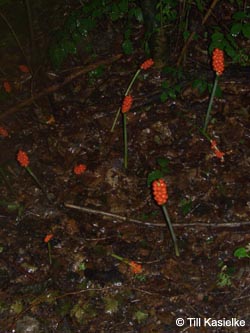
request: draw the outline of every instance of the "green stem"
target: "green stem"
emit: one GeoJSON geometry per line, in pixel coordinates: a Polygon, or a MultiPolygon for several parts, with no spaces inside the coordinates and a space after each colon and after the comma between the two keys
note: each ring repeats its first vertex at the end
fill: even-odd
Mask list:
{"type": "Polygon", "coordinates": [[[129,261],[126,259],[113,253],[112,252],[111,256],[127,264],[129,264],[129,261]]]}
{"type": "Polygon", "coordinates": [[[52,262],[51,249],[51,245],[49,241],[47,244],[48,244],[48,249],[49,259],[49,263],[51,266],[52,262]]]}
{"type": "Polygon", "coordinates": [[[211,142],[211,137],[203,130],[205,129],[202,129],[198,127],[197,127],[202,135],[210,142],[211,142]]]}
{"type": "Polygon", "coordinates": [[[174,243],[175,252],[176,256],[178,256],[179,258],[180,253],[179,255],[179,250],[176,237],[173,229],[169,215],[167,210],[166,205],[162,205],[162,208],[168,225],[171,235],[172,239],[174,243]]]}
{"type": "Polygon", "coordinates": [[[127,117],[125,112],[123,115],[123,126],[124,142],[124,165],[125,169],[127,169],[128,161],[128,153],[127,136],[127,117]]]}
{"type": "Polygon", "coordinates": [[[213,101],[217,86],[218,82],[219,75],[218,77],[217,73],[215,79],[214,83],[213,88],[210,99],[208,107],[206,116],[204,125],[203,130],[205,133],[209,122],[211,109],[212,107],[213,101]]]}
{"type": "Polygon", "coordinates": [[[112,252],[111,256],[121,261],[124,261],[124,257],[123,259],[122,257],[117,255],[113,253],[112,252]]]}
{"type": "Polygon", "coordinates": [[[25,169],[26,169],[26,170],[34,180],[42,191],[46,197],[49,202],[51,202],[51,201],[47,194],[42,185],[38,179],[32,171],[28,165],[25,169]]]}
{"type": "MultiPolygon", "coordinates": [[[[127,96],[129,92],[131,89],[131,88],[139,74],[141,70],[142,69],[138,69],[132,79],[125,93],[125,96],[127,96]]],[[[113,132],[117,122],[121,109],[121,107],[119,107],[119,109],[117,111],[113,124],[111,130],[111,132],[113,132]]]]}

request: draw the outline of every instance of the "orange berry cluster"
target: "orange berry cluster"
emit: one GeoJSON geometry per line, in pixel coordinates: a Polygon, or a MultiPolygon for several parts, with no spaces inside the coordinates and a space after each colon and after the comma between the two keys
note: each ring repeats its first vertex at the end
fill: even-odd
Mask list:
{"type": "Polygon", "coordinates": [[[217,75],[221,76],[224,70],[224,52],[221,50],[217,48],[215,48],[213,52],[212,60],[213,68],[217,75]]]}
{"type": "Polygon", "coordinates": [[[52,239],[54,235],[52,234],[47,234],[45,238],[44,237],[44,242],[47,243],[52,239]]]}
{"type": "Polygon", "coordinates": [[[80,174],[84,173],[87,167],[87,166],[83,164],[78,164],[80,165],[76,165],[74,168],[74,172],[76,175],[80,175],[80,174]]]}
{"type": "Polygon", "coordinates": [[[122,108],[122,113],[125,113],[129,111],[132,105],[133,99],[131,95],[127,95],[127,97],[126,95],[123,101],[122,108]]]}
{"type": "Polygon", "coordinates": [[[144,70],[146,70],[150,68],[150,67],[154,65],[154,62],[152,58],[151,58],[149,59],[148,59],[141,64],[140,68],[144,70]]]}
{"type": "Polygon", "coordinates": [[[133,261],[129,262],[129,264],[133,273],[136,274],[140,274],[142,271],[142,266],[139,264],[133,261]]]}
{"type": "Polygon", "coordinates": [[[211,149],[212,149],[214,153],[217,158],[221,159],[222,162],[224,159],[224,157],[225,153],[220,151],[215,140],[212,140],[210,141],[211,145],[211,149]]]}
{"type": "Polygon", "coordinates": [[[155,180],[152,184],[154,200],[156,201],[158,205],[162,205],[166,203],[168,198],[167,187],[165,181],[162,179],[157,179],[159,180],[155,180]]]}
{"type": "Polygon", "coordinates": [[[17,156],[17,160],[22,167],[28,167],[29,163],[29,159],[27,153],[21,150],[19,150],[17,156]]]}

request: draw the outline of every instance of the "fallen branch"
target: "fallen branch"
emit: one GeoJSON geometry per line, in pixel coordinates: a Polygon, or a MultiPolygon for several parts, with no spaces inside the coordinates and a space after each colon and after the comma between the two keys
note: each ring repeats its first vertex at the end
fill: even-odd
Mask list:
{"type": "MultiPolygon", "coordinates": [[[[64,203],[65,208],[71,208],[77,210],[78,210],[92,214],[100,215],[116,219],[127,222],[130,222],[138,224],[145,226],[154,227],[161,227],[166,228],[166,223],[161,223],[145,222],[135,219],[134,219],[119,215],[98,210],[79,206],[68,203],[64,203]]],[[[250,225],[250,222],[227,223],[201,223],[197,222],[199,223],[172,223],[173,227],[195,227],[197,226],[211,228],[209,227],[216,228],[235,228],[250,225]]]]}
{"type": "Polygon", "coordinates": [[[95,69],[101,65],[107,65],[112,63],[120,59],[122,57],[121,53],[110,58],[105,59],[89,65],[86,67],[78,71],[71,74],[65,78],[63,82],[54,85],[44,89],[44,90],[40,92],[35,94],[31,97],[15,105],[1,114],[0,115],[0,119],[2,119],[14,113],[20,109],[26,106],[30,105],[36,100],[40,99],[40,98],[49,94],[53,93],[69,83],[78,77],[86,73],[95,69]]]}

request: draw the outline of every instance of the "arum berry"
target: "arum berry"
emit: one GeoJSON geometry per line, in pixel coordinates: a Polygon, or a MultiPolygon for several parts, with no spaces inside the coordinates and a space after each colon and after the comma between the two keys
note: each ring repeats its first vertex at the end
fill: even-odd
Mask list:
{"type": "Polygon", "coordinates": [[[211,141],[211,149],[212,149],[214,153],[217,158],[221,159],[221,161],[223,161],[225,153],[220,151],[215,140],[211,140],[210,143],[211,141]]]}
{"type": "Polygon", "coordinates": [[[136,274],[140,274],[142,271],[142,266],[139,264],[133,261],[130,261],[129,264],[131,268],[133,273],[136,274]]]}
{"type": "MultiPolygon", "coordinates": [[[[128,99],[126,100],[126,96],[129,96],[129,93],[134,83],[142,70],[146,70],[153,66],[154,62],[151,58],[143,62],[137,70],[134,75],[128,86],[128,87],[124,95],[125,95],[125,97],[124,101],[129,101],[128,99]]],[[[113,132],[119,116],[121,109],[121,107],[118,108],[113,124],[111,128],[111,132],[113,132]]],[[[123,108],[122,113],[128,112],[131,107],[131,105],[127,108],[125,104],[124,106],[124,110],[123,108]]],[[[130,100],[130,105],[131,104],[132,104],[132,100],[130,100]]]]}
{"type": "Polygon", "coordinates": [[[162,179],[157,179],[159,180],[155,180],[152,185],[153,189],[153,194],[154,198],[158,205],[162,205],[166,203],[168,198],[167,187],[165,181],[162,179]]]}
{"type": "Polygon", "coordinates": [[[217,48],[215,48],[213,52],[212,58],[212,62],[213,68],[217,75],[220,76],[224,71],[224,52],[221,50],[217,48]]]}
{"type": "Polygon", "coordinates": [[[22,150],[19,150],[17,155],[17,159],[20,165],[23,167],[27,168],[29,164],[29,159],[27,153],[22,150]]]}
{"type": "Polygon", "coordinates": [[[153,66],[154,64],[154,62],[152,58],[151,58],[147,60],[142,63],[140,67],[141,69],[146,70],[153,66]]]}
{"type": "Polygon", "coordinates": [[[48,248],[49,262],[50,266],[52,263],[51,248],[50,240],[52,239],[54,235],[52,234],[47,234],[44,239],[44,242],[47,243],[48,248]]]}
{"type": "Polygon", "coordinates": [[[142,271],[142,265],[139,264],[134,261],[129,261],[129,260],[122,257],[114,253],[112,253],[111,256],[121,261],[130,266],[131,269],[134,274],[140,274],[142,271]]]}
{"type": "Polygon", "coordinates": [[[133,100],[132,96],[130,95],[129,95],[125,96],[125,97],[122,104],[122,113],[124,113],[128,112],[131,108],[133,100]]]}
{"type": "Polygon", "coordinates": [[[53,234],[47,234],[44,239],[44,242],[47,243],[53,238],[53,234]]]}
{"type": "Polygon", "coordinates": [[[25,65],[20,65],[18,66],[20,71],[24,73],[29,73],[30,72],[29,68],[25,65]]]}
{"type": "Polygon", "coordinates": [[[78,164],[80,165],[76,165],[74,168],[74,173],[77,175],[79,175],[85,172],[87,168],[88,167],[84,164],[78,164]]]}
{"type": "Polygon", "coordinates": [[[9,136],[8,132],[5,128],[1,127],[0,128],[0,136],[4,137],[8,137],[9,136]]]}
{"type": "Polygon", "coordinates": [[[20,149],[17,154],[17,160],[21,166],[25,168],[25,169],[30,175],[40,188],[43,192],[50,203],[50,199],[47,194],[42,185],[39,181],[38,179],[29,166],[30,160],[29,162],[29,158],[27,154],[27,153],[20,149]]]}
{"type": "Polygon", "coordinates": [[[12,90],[10,83],[8,81],[4,81],[3,84],[4,90],[7,92],[5,93],[10,93],[12,90]]]}
{"type": "Polygon", "coordinates": [[[166,205],[165,205],[168,199],[167,187],[166,182],[162,179],[158,179],[154,181],[153,180],[152,187],[154,200],[158,203],[157,204],[161,206],[167,223],[169,228],[174,245],[175,251],[176,256],[179,256],[179,250],[176,237],[174,232],[170,218],[167,210],[166,205]]]}
{"type": "Polygon", "coordinates": [[[210,113],[211,111],[214,98],[218,82],[219,76],[221,76],[224,70],[224,52],[221,50],[217,48],[213,50],[212,61],[213,68],[216,73],[216,77],[215,78],[211,95],[208,107],[204,124],[203,131],[205,134],[210,118],[210,113]]]}

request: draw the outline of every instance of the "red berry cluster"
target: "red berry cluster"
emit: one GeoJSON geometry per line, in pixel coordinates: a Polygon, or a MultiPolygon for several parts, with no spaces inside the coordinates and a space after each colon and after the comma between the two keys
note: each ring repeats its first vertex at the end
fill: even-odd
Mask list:
{"type": "Polygon", "coordinates": [[[74,168],[74,172],[76,175],[80,175],[80,174],[84,173],[87,168],[88,167],[84,164],[78,164],[80,165],[76,165],[74,168]]]}
{"type": "Polygon", "coordinates": [[[126,95],[123,101],[122,108],[122,113],[125,113],[129,111],[132,105],[133,99],[131,95],[127,95],[127,97],[126,95]]]}
{"type": "Polygon", "coordinates": [[[146,70],[152,66],[153,66],[154,62],[152,58],[148,59],[141,64],[140,68],[144,70],[146,70]]]}
{"type": "Polygon", "coordinates": [[[221,159],[222,163],[224,161],[224,157],[222,157],[226,154],[225,153],[220,151],[217,146],[217,144],[215,140],[212,140],[210,141],[211,145],[211,149],[212,149],[214,153],[217,158],[221,159]]]}
{"type": "Polygon", "coordinates": [[[19,150],[17,156],[17,160],[22,167],[28,167],[29,163],[29,159],[27,153],[21,150],[19,150]]]}
{"type": "Polygon", "coordinates": [[[153,190],[153,194],[154,198],[158,205],[163,205],[167,202],[168,196],[167,190],[167,186],[164,180],[162,179],[157,179],[159,180],[155,180],[152,184],[153,190]]]}
{"type": "Polygon", "coordinates": [[[217,75],[221,76],[224,70],[224,52],[221,50],[217,48],[215,48],[213,52],[212,61],[213,59],[212,65],[213,63],[213,68],[217,75]]]}

